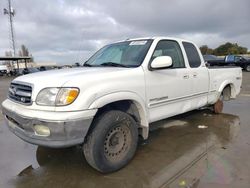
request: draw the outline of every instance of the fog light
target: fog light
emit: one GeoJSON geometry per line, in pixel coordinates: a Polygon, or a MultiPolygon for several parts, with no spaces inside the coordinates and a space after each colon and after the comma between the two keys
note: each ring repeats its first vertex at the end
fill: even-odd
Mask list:
{"type": "Polygon", "coordinates": [[[41,136],[49,136],[50,134],[50,130],[47,126],[41,125],[35,125],[34,127],[35,133],[36,135],[41,136]]]}

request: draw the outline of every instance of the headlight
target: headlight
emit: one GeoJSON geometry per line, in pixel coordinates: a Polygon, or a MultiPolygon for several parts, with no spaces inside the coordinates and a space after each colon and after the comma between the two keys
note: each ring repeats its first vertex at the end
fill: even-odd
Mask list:
{"type": "Polygon", "coordinates": [[[71,104],[77,97],[79,92],[79,89],[75,88],[61,88],[58,93],[56,100],[56,105],[60,105],[59,106],[71,104]]]}
{"type": "Polygon", "coordinates": [[[77,97],[79,93],[79,89],[77,88],[46,88],[42,90],[41,90],[38,95],[36,99],[36,103],[39,105],[54,106],[63,106],[68,105],[74,102],[74,101],[77,97]]]}
{"type": "Polygon", "coordinates": [[[59,91],[59,88],[46,88],[42,90],[41,90],[38,95],[36,99],[36,103],[40,105],[55,106],[56,98],[57,95],[59,91]]]}

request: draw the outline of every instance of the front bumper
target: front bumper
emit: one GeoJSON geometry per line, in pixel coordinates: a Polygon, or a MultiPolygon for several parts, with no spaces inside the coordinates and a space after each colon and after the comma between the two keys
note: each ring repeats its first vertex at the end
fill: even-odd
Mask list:
{"type": "MultiPolygon", "coordinates": [[[[3,105],[2,108],[2,112],[9,128],[13,133],[25,141],[33,144],[42,146],[58,148],[71,146],[83,143],[84,139],[93,120],[93,116],[88,116],[93,113],[94,115],[95,111],[91,112],[86,112],[88,115],[87,117],[82,116],[82,117],[71,119],[69,119],[70,113],[74,112],[51,112],[53,115],[55,120],[48,119],[48,120],[44,119],[40,111],[41,117],[42,118],[24,116],[15,111],[9,109],[3,105]],[[37,135],[34,129],[34,125],[42,125],[48,127],[50,130],[50,136],[43,136],[37,135]],[[65,120],[58,118],[61,120],[56,120],[58,114],[61,118],[65,113],[65,120]]],[[[84,111],[80,114],[84,114],[84,111]]],[[[75,116],[75,114],[71,116],[75,116]]]]}

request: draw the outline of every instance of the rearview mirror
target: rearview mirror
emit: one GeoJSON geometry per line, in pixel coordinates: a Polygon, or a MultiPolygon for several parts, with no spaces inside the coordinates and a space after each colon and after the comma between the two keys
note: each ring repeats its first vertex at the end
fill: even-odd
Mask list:
{"type": "Polygon", "coordinates": [[[172,58],[169,56],[161,56],[157,57],[152,61],[151,66],[152,69],[158,69],[167,68],[172,66],[172,58]]]}

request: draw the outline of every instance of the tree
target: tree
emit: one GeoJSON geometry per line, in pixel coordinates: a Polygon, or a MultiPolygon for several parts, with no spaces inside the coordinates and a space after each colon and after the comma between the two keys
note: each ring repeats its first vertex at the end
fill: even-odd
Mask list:
{"type": "MultiPolygon", "coordinates": [[[[12,57],[12,51],[5,51],[5,56],[8,57],[12,57]]],[[[10,61],[5,61],[5,63],[3,64],[10,66],[8,67],[12,66],[12,62],[10,61]]]]}
{"type": "Polygon", "coordinates": [[[229,42],[228,42],[224,44],[219,46],[220,47],[215,48],[214,51],[215,55],[224,55],[228,54],[228,50],[233,47],[233,44],[229,42]]]}
{"type": "Polygon", "coordinates": [[[8,57],[12,57],[12,51],[5,51],[5,56],[8,57]]]}
{"type": "Polygon", "coordinates": [[[22,56],[29,56],[29,52],[28,48],[24,45],[21,45],[21,50],[19,51],[19,55],[22,56]]]}
{"type": "Polygon", "coordinates": [[[248,50],[246,47],[241,47],[240,45],[239,50],[239,54],[246,54],[248,50]]]}
{"type": "Polygon", "coordinates": [[[207,52],[208,46],[206,45],[202,45],[201,47],[200,45],[200,50],[203,55],[207,54],[207,52]]]}
{"type": "Polygon", "coordinates": [[[25,56],[27,56],[31,57],[31,58],[30,62],[34,62],[34,58],[33,58],[31,53],[30,55],[28,48],[24,45],[22,43],[21,48],[22,49],[20,49],[18,54],[19,54],[20,57],[25,56]]]}
{"type": "Polygon", "coordinates": [[[240,46],[236,43],[232,43],[228,42],[226,43],[221,45],[215,49],[214,50],[214,54],[217,55],[221,55],[236,54],[246,54],[247,52],[247,48],[245,47],[240,46]]]}
{"type": "Polygon", "coordinates": [[[202,45],[200,48],[202,54],[204,55],[209,54],[213,54],[213,49],[210,48],[206,45],[202,45]]]}

